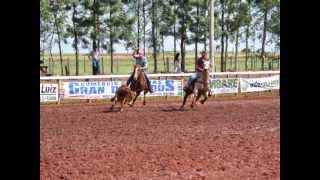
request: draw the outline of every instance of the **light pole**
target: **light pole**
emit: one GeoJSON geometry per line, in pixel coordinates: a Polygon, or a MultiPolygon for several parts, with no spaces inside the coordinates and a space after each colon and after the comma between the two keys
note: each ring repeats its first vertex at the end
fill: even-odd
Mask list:
{"type": "Polygon", "coordinates": [[[215,71],[215,67],[214,54],[214,0],[210,0],[210,28],[209,27],[210,31],[209,39],[210,47],[210,58],[212,66],[212,71],[215,71]]]}

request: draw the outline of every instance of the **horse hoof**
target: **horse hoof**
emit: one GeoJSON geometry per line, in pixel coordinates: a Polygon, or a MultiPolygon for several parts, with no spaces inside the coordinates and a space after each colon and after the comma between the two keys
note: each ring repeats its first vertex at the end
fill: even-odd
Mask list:
{"type": "Polygon", "coordinates": [[[202,105],[203,103],[204,105],[204,101],[200,101],[202,105]]]}
{"type": "Polygon", "coordinates": [[[146,105],[145,101],[144,103],[143,101],[143,105],[146,105]]]}

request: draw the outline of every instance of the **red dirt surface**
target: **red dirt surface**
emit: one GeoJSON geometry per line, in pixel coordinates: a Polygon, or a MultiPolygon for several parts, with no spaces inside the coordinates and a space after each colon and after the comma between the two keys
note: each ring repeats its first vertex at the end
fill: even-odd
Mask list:
{"type": "Polygon", "coordinates": [[[195,180],[199,179],[216,180],[269,180],[280,179],[280,102],[279,97],[271,97],[267,98],[259,98],[224,100],[217,101],[211,100],[202,105],[198,104],[195,110],[190,110],[188,101],[187,111],[178,111],[181,102],[162,103],[148,102],[146,106],[142,107],[141,102],[137,101],[136,106],[131,108],[125,107],[124,112],[107,112],[111,104],[88,104],[41,106],[41,159],[40,164],[42,180],[56,180],[60,179],[77,180],[164,180],[168,179],[195,180]]]}

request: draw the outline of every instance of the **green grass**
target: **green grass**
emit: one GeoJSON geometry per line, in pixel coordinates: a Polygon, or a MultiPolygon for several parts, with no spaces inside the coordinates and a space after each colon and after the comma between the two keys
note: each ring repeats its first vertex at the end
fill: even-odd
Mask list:
{"type": "MultiPolygon", "coordinates": [[[[114,54],[114,61],[113,74],[128,74],[132,72],[132,63],[133,61],[131,56],[119,54],[114,54]]],[[[45,54],[44,61],[46,66],[48,66],[48,70],[51,74],[56,75],[61,75],[60,59],[58,54],[53,54],[53,63],[49,61],[49,56],[45,54]]],[[[92,75],[92,67],[91,62],[86,55],[82,54],[79,58],[79,71],[80,75],[92,75]]],[[[70,70],[70,75],[76,75],[76,63],[74,54],[63,54],[63,72],[65,76],[65,65],[69,64],[70,70]]],[[[103,55],[103,64],[101,60],[100,66],[102,74],[111,74],[111,70],[110,68],[111,64],[110,59],[110,55],[103,55]]],[[[248,70],[253,71],[261,71],[261,60],[254,58],[248,60],[248,70]],[[251,60],[257,64],[253,65],[253,69],[251,69],[251,60]]],[[[186,71],[194,71],[194,53],[187,53],[186,58],[186,71]]],[[[163,58],[162,54],[158,54],[158,64],[157,72],[166,72],[166,68],[164,65],[163,58]]],[[[245,58],[243,54],[240,54],[238,58],[238,66],[237,71],[245,71],[245,58]]],[[[148,63],[148,72],[153,74],[154,70],[154,63],[153,59],[152,54],[147,54],[148,63]]],[[[169,72],[174,72],[173,61],[173,52],[165,52],[165,59],[169,56],[169,72]]],[[[220,56],[216,55],[215,58],[216,63],[215,71],[220,73],[220,56]]],[[[234,63],[232,63],[232,69],[229,58],[227,64],[227,72],[231,69],[234,70],[234,63]]],[[[266,59],[265,66],[265,70],[271,70],[268,63],[272,61],[270,59],[266,59]]],[[[272,70],[279,70],[278,62],[274,61],[272,70]]]]}

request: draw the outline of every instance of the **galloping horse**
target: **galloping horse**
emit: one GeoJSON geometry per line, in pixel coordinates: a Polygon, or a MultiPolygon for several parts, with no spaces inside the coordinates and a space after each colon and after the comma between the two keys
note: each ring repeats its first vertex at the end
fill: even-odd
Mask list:
{"type": "Polygon", "coordinates": [[[143,90],[144,94],[143,101],[143,105],[147,104],[146,103],[145,100],[145,96],[146,94],[149,90],[146,79],[145,78],[143,70],[139,64],[135,64],[137,65],[134,65],[133,78],[133,80],[130,86],[131,91],[137,92],[136,93],[134,100],[132,101],[133,102],[128,104],[131,106],[133,106],[137,98],[143,90]]]}
{"type": "Polygon", "coordinates": [[[132,101],[134,95],[134,91],[133,93],[126,85],[123,85],[119,87],[116,92],[114,97],[111,98],[111,102],[113,102],[113,104],[110,108],[110,110],[113,110],[115,105],[116,105],[117,102],[120,102],[120,110],[122,113],[123,109],[124,104],[125,104],[132,101]]]}
{"type": "Polygon", "coordinates": [[[181,111],[183,109],[187,99],[189,95],[193,94],[194,95],[192,101],[191,108],[195,108],[194,107],[201,96],[204,96],[204,99],[200,100],[201,104],[204,104],[207,99],[208,99],[209,85],[209,67],[205,67],[199,78],[196,81],[195,79],[193,91],[187,91],[185,88],[184,91],[185,93],[182,106],[180,107],[181,111]]]}

